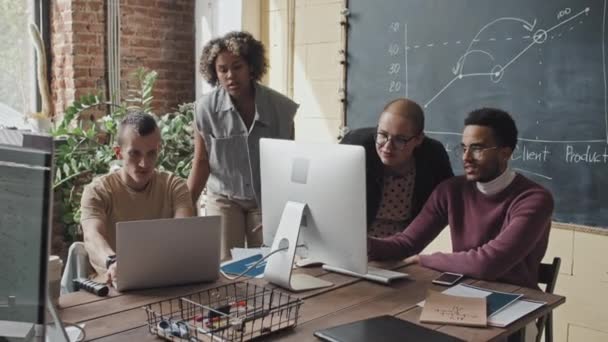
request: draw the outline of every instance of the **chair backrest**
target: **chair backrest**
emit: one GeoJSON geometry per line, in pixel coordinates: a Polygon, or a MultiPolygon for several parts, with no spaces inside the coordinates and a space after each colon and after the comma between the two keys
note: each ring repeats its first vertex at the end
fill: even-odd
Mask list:
{"type": "MultiPolygon", "coordinates": [[[[548,293],[553,293],[555,288],[556,282],[558,276],[561,263],[561,259],[558,257],[554,257],[553,262],[550,264],[541,263],[539,268],[538,277],[538,283],[541,284],[546,285],[545,292],[548,293]]],[[[538,334],[536,338],[536,342],[540,342],[543,331],[545,332],[545,342],[553,342],[553,326],[552,313],[548,313],[548,314],[540,318],[537,323],[538,330],[538,334]]]]}
{"type": "Polygon", "coordinates": [[[550,264],[541,263],[539,268],[538,279],[538,283],[546,285],[545,293],[553,293],[555,286],[561,263],[561,259],[559,257],[555,257],[552,263],[550,264]]]}

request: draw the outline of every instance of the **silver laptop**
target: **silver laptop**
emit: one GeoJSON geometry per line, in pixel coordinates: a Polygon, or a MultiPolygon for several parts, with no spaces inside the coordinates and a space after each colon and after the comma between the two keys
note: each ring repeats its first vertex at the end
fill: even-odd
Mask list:
{"type": "Polygon", "coordinates": [[[216,280],[219,275],[220,256],[221,216],[205,216],[185,218],[118,222],[116,226],[117,256],[117,281],[115,285],[118,291],[168,286],[216,280]]]}

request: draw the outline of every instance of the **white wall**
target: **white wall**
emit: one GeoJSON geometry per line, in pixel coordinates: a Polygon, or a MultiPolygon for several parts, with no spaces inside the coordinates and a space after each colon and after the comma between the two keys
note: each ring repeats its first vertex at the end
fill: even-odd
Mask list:
{"type": "Polygon", "coordinates": [[[199,62],[203,45],[217,35],[217,31],[216,24],[217,20],[216,15],[217,12],[216,5],[217,0],[197,0],[195,6],[195,28],[196,32],[195,51],[195,98],[199,98],[203,93],[207,92],[212,88],[201,78],[199,67],[199,62]]]}
{"type": "Polygon", "coordinates": [[[195,49],[196,83],[196,99],[202,94],[211,90],[211,87],[204,81],[200,75],[198,66],[201,52],[203,47],[209,40],[232,31],[246,30],[259,39],[261,22],[260,7],[260,0],[198,0],[195,5],[196,35],[195,49]]]}
{"type": "Polygon", "coordinates": [[[343,1],[327,0],[300,0],[295,2],[295,18],[293,76],[293,90],[294,100],[301,104],[296,120],[296,139],[300,141],[319,142],[336,142],[340,128],[343,124],[339,91],[342,84],[341,66],[339,62],[339,52],[344,43],[341,37],[340,12],[344,6],[343,1]]]}
{"type": "Polygon", "coordinates": [[[300,106],[295,120],[296,140],[311,142],[336,142],[343,122],[339,92],[342,82],[341,66],[339,62],[339,50],[343,48],[343,44],[339,22],[343,1],[329,0],[262,0],[262,34],[269,52],[269,59],[271,68],[268,78],[268,84],[275,89],[291,96],[300,106]]]}

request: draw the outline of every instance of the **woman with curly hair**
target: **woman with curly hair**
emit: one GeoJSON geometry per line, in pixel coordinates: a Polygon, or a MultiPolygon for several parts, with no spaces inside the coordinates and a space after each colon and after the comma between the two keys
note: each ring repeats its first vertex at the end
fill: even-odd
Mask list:
{"type": "Polygon", "coordinates": [[[195,149],[191,173],[188,178],[188,185],[194,201],[198,200],[203,188],[207,186],[206,207],[207,215],[222,215],[222,259],[228,258],[231,248],[238,247],[259,247],[262,243],[260,193],[259,139],[265,138],[293,139],[293,121],[298,105],[285,96],[259,83],[268,68],[264,45],[247,32],[231,32],[222,37],[213,39],[203,47],[200,63],[200,72],[207,82],[216,88],[198,100],[196,105],[194,145],[195,149]]]}

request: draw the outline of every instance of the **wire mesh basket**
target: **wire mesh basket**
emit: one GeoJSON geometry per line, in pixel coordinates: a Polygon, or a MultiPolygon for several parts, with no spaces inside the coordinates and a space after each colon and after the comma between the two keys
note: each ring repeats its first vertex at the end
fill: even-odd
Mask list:
{"type": "Polygon", "coordinates": [[[143,307],[147,314],[147,322],[150,333],[172,341],[247,341],[257,337],[281,330],[296,327],[299,314],[299,310],[303,301],[278,290],[244,282],[238,282],[150,304],[143,307]]]}

